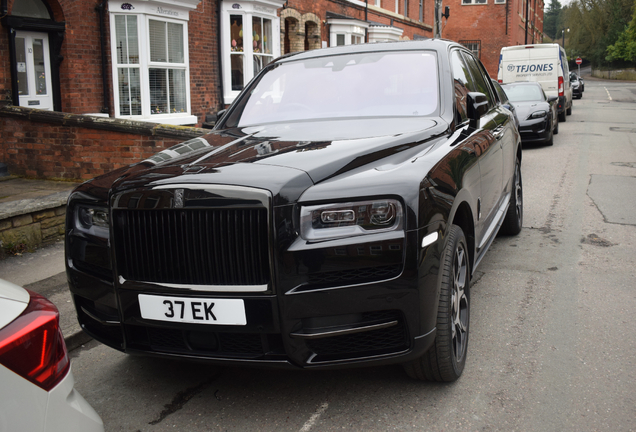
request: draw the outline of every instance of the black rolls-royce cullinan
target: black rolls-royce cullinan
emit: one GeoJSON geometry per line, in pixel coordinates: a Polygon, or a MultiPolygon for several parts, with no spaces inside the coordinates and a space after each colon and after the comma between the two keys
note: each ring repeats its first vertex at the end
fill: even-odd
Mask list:
{"type": "Polygon", "coordinates": [[[288,55],[272,62],[246,87],[208,135],[179,144],[148,159],[84,183],[71,194],[68,202],[66,248],[68,278],[81,327],[96,339],[123,352],[233,364],[322,368],[401,363],[412,378],[452,382],[460,376],[466,362],[469,328],[471,277],[498,232],[515,235],[522,227],[521,144],[511,113],[501,106],[483,65],[464,47],[443,39],[337,47],[288,55]]]}

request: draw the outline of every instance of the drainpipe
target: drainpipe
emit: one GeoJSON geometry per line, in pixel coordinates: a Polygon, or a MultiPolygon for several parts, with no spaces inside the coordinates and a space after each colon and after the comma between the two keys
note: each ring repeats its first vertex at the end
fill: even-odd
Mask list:
{"type": "Polygon", "coordinates": [[[222,70],[223,72],[222,39],[222,32],[221,28],[222,12],[221,8],[222,4],[222,1],[217,1],[217,40],[218,48],[217,50],[218,54],[219,76],[219,83],[218,88],[220,101],[220,110],[225,109],[224,96],[223,75],[222,70]]]}
{"type": "Polygon", "coordinates": [[[104,22],[104,13],[106,0],[104,0],[94,8],[98,14],[100,33],[101,56],[102,66],[103,95],[103,106],[101,112],[104,113],[110,114],[110,100],[109,96],[110,90],[108,81],[106,61],[106,46],[104,22]]]}
{"type": "Polygon", "coordinates": [[[531,0],[526,0],[525,20],[525,39],[524,44],[527,45],[528,41],[528,33],[529,7],[529,1],[531,0]]]}
{"type": "MultiPolygon", "coordinates": [[[[365,22],[369,23],[368,22],[368,0],[365,0],[365,22]]],[[[368,43],[369,41],[368,32],[368,28],[366,28],[365,31],[365,42],[368,43]]]]}

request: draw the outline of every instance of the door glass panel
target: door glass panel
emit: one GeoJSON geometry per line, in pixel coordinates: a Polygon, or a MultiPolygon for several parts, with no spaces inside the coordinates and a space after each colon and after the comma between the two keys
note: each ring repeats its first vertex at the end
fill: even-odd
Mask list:
{"type": "Polygon", "coordinates": [[[36,95],[47,95],[46,74],[44,58],[44,54],[43,39],[33,39],[33,44],[34,66],[36,82],[36,95]]]}
{"type": "Polygon", "coordinates": [[[19,95],[25,96],[29,94],[28,87],[27,62],[26,64],[26,48],[25,39],[23,38],[16,37],[15,41],[16,51],[17,68],[18,88],[19,95]]]}

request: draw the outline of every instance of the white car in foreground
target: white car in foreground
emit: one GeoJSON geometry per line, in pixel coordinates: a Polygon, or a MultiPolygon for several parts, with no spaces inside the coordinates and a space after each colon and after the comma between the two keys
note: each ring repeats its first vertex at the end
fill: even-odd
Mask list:
{"type": "Polygon", "coordinates": [[[59,324],[59,313],[55,305],[42,296],[0,279],[0,431],[84,432],[103,431],[103,424],[99,416],[74,388],[74,381],[64,340],[59,324]]]}

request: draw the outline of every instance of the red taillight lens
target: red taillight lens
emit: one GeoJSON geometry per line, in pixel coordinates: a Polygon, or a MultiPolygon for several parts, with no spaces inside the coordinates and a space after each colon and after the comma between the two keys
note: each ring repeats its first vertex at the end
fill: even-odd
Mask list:
{"type": "Polygon", "coordinates": [[[59,324],[59,314],[57,308],[45,298],[35,293],[29,291],[31,297],[29,304],[22,314],[7,326],[0,331],[0,363],[9,369],[47,391],[56,386],[66,375],[70,367],[67,351],[59,324]]]}
{"type": "Polygon", "coordinates": [[[499,78],[498,83],[502,84],[504,82],[502,81],[504,80],[500,79],[499,78]]]}
{"type": "Polygon", "coordinates": [[[558,77],[558,95],[560,96],[564,96],[564,82],[563,77],[558,77]]]}

